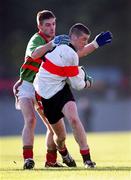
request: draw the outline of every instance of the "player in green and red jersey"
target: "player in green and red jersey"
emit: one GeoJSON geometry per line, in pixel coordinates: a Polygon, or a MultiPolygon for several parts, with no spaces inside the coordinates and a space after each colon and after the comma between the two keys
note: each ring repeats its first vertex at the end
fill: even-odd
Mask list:
{"type": "MultiPolygon", "coordinates": [[[[68,45],[69,41],[69,37],[65,35],[61,35],[54,38],[55,34],[56,23],[56,19],[54,15],[51,11],[45,10],[44,11],[40,11],[37,15],[37,27],[38,25],[39,32],[34,35],[30,40],[27,46],[24,63],[21,67],[20,72],[20,79],[16,83],[14,86],[14,93],[16,97],[16,107],[17,109],[21,109],[24,119],[24,126],[22,134],[23,146],[24,169],[32,169],[34,166],[33,154],[34,134],[34,130],[36,125],[35,108],[38,113],[47,127],[46,145],[47,147],[46,161],[45,166],[48,167],[59,167],[63,166],[56,161],[57,157],[57,151],[56,146],[53,139],[53,133],[47,120],[43,114],[40,108],[37,103],[36,105],[35,96],[35,91],[33,85],[33,83],[35,76],[39,69],[40,65],[42,61],[42,58],[46,52],[53,49],[56,46],[63,43],[68,45]]],[[[67,162],[64,160],[67,166],[76,166],[75,162],[71,157],[69,154],[67,161],[67,162]]],[[[67,155],[68,152],[66,148],[65,151],[62,150],[60,153],[63,156],[67,155]]]]}

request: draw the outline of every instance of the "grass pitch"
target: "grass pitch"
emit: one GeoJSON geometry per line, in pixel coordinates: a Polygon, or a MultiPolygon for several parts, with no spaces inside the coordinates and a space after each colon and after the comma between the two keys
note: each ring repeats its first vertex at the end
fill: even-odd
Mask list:
{"type": "MultiPolygon", "coordinates": [[[[45,147],[45,136],[36,136],[35,139],[34,151],[35,169],[33,170],[23,170],[22,147],[21,138],[20,136],[14,137],[0,137],[0,180],[25,180],[23,179],[32,180],[127,180],[131,179],[131,133],[127,132],[119,133],[88,133],[87,138],[88,138],[88,142],[90,146],[92,157],[92,159],[96,162],[97,166],[95,169],[85,169],[83,166],[82,159],[79,153],[79,149],[72,135],[68,135],[66,142],[68,148],[71,154],[75,159],[77,164],[77,168],[70,168],[66,167],[62,168],[44,168],[45,152],[46,152],[45,147]]],[[[62,162],[59,154],[58,156],[58,161],[62,162]]]]}

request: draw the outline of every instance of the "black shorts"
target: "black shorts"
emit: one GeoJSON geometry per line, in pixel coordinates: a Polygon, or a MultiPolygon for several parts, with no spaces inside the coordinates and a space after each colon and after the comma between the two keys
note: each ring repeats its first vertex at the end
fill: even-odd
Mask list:
{"type": "Polygon", "coordinates": [[[59,92],[49,99],[47,99],[41,98],[42,103],[44,108],[44,113],[48,120],[50,124],[54,124],[59,121],[63,116],[64,118],[63,112],[62,114],[62,109],[67,102],[71,101],[75,101],[75,100],[71,91],[68,84],[66,84],[63,89],[59,91],[59,92]]]}

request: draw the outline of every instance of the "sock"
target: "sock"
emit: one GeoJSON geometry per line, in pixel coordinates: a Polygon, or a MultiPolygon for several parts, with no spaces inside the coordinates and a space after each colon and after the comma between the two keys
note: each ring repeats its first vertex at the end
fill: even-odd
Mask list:
{"type": "Polygon", "coordinates": [[[60,151],[58,148],[59,153],[63,156],[66,156],[68,153],[68,151],[65,145],[64,148],[63,147],[60,151]]]}
{"type": "Polygon", "coordinates": [[[51,163],[56,163],[57,157],[57,150],[47,150],[46,157],[46,162],[51,163]]]}
{"type": "Polygon", "coordinates": [[[23,158],[25,159],[32,158],[33,160],[33,146],[23,146],[23,158]]]}
{"type": "Polygon", "coordinates": [[[81,155],[83,159],[83,162],[87,161],[91,161],[90,152],[90,150],[88,149],[86,150],[80,150],[81,155]]]}

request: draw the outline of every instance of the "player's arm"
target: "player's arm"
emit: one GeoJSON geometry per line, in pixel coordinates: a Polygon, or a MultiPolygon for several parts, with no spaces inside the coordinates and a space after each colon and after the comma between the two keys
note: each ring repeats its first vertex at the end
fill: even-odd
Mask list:
{"type": "Polygon", "coordinates": [[[83,67],[81,66],[79,66],[78,69],[78,75],[74,76],[75,77],[70,77],[67,79],[67,83],[74,89],[79,90],[81,90],[85,88],[90,88],[92,85],[93,80],[92,79],[87,73],[83,67]]]}
{"type": "Polygon", "coordinates": [[[46,53],[51,50],[55,47],[61,44],[69,44],[70,41],[69,36],[65,35],[58,35],[60,36],[55,36],[55,38],[53,40],[46,44],[38,46],[39,47],[35,48],[31,55],[31,58],[36,59],[41,57],[46,53]]]}
{"type": "Polygon", "coordinates": [[[97,35],[93,41],[85,46],[83,49],[77,52],[79,57],[83,57],[86,56],[91,53],[99,47],[104,46],[106,44],[111,43],[112,37],[112,33],[109,31],[105,31],[107,32],[103,32],[97,35]]]}
{"type": "MultiPolygon", "coordinates": [[[[112,36],[111,32],[107,31],[108,32],[103,32],[96,36],[94,40],[89,44],[85,46],[83,50],[78,52],[78,56],[82,57],[87,55],[92,52],[99,47],[100,47],[106,44],[111,42],[112,38],[112,36]]],[[[83,89],[87,87],[87,88],[91,87],[92,83],[92,78],[89,76],[88,75],[84,69],[80,67],[78,67],[78,75],[77,75],[73,77],[69,77],[67,82],[71,85],[72,88],[79,90],[83,89]]],[[[72,61],[75,62],[77,61],[72,61]]],[[[74,64],[77,65],[79,64],[74,64]]]]}
{"type": "Polygon", "coordinates": [[[81,50],[77,51],[77,53],[80,58],[86,56],[96,50],[96,48],[92,42],[88,44],[81,50]]]}
{"type": "Polygon", "coordinates": [[[21,78],[14,84],[13,88],[13,92],[15,96],[18,92],[18,88],[22,83],[22,79],[21,78]]]}
{"type": "Polygon", "coordinates": [[[50,51],[53,47],[52,48],[52,44],[50,41],[49,43],[42,45],[39,46],[32,52],[31,57],[33,59],[37,59],[43,56],[46,52],[50,51]]]}

